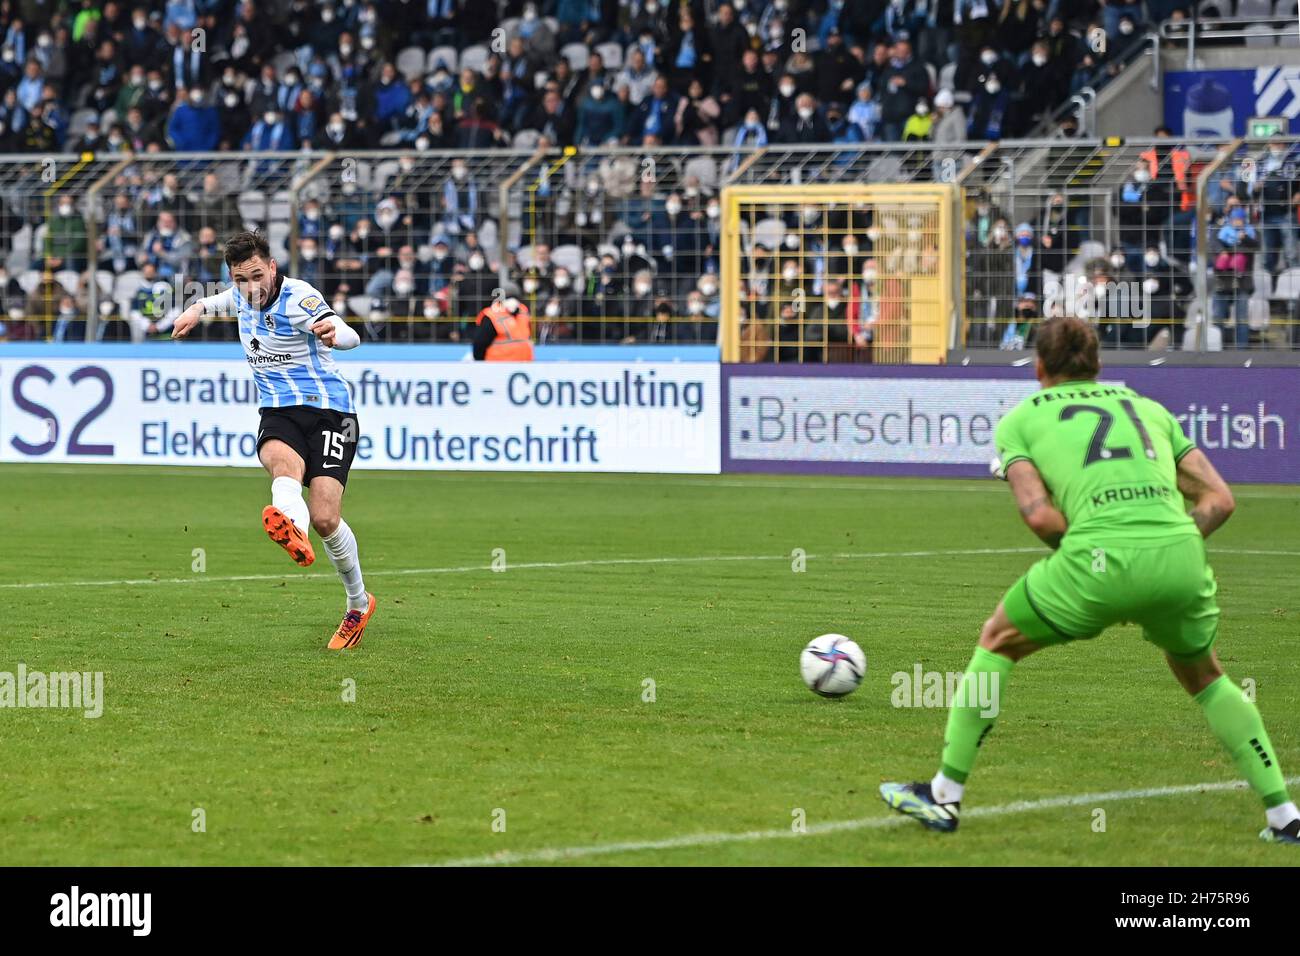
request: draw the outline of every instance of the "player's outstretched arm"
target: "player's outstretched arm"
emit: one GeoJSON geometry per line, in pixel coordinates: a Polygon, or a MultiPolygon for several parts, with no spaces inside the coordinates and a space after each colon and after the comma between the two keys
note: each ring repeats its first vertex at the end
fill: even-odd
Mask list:
{"type": "Polygon", "coordinates": [[[204,314],[204,306],[201,300],[193,304],[177,317],[171,328],[171,338],[176,339],[184,338],[197,324],[204,314]]]}
{"type": "Polygon", "coordinates": [[[348,350],[357,347],[360,343],[360,335],[335,314],[330,316],[316,321],[308,327],[308,331],[317,336],[323,344],[333,349],[348,350]]]}
{"type": "Polygon", "coordinates": [[[1203,452],[1198,448],[1190,450],[1179,462],[1177,468],[1177,479],[1179,491],[1193,504],[1190,514],[1205,538],[1225,523],[1235,510],[1235,499],[1229,487],[1203,452]]]}
{"type": "Polygon", "coordinates": [[[1045,543],[1054,549],[1058,548],[1068,526],[1065,515],[1052,504],[1051,496],[1036,467],[1026,459],[1014,462],[1007,470],[1007,478],[1017,502],[1021,516],[1027,526],[1045,543]]]}

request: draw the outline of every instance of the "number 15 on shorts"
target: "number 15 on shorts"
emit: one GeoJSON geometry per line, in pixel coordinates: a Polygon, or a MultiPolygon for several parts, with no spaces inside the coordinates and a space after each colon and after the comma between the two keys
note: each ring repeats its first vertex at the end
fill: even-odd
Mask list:
{"type": "Polygon", "coordinates": [[[344,460],[344,437],[343,433],[323,429],[322,434],[324,441],[322,453],[323,457],[336,459],[340,461],[344,460]]]}

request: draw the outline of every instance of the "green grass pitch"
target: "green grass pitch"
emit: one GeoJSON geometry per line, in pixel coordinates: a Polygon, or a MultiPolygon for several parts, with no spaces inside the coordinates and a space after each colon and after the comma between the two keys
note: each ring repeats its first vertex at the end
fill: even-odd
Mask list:
{"type": "MultiPolygon", "coordinates": [[[[0,671],[104,671],[105,713],[95,720],[67,710],[0,709],[0,859],[9,865],[418,864],[482,859],[593,864],[1078,864],[1297,865],[1300,854],[1258,842],[1262,808],[1245,790],[1077,800],[1009,810],[1010,803],[1236,780],[1234,768],[1159,657],[1131,627],[1038,655],[1016,668],[966,794],[969,816],[956,836],[934,835],[905,820],[889,825],[875,789],[883,779],[928,779],[936,768],[946,711],[891,704],[895,672],[964,670],[984,616],[1039,552],[1000,482],[826,478],[354,473],[345,506],[378,607],[361,649],[337,655],[324,647],[342,612],[342,591],[318,542],[316,566],[303,572],[265,538],[259,523],[270,485],[260,470],[0,465],[0,585],[5,604],[0,671]],[[835,630],[863,645],[870,665],[864,686],[843,701],[820,700],[799,682],[797,653],[809,638],[835,630]],[[504,549],[505,572],[490,571],[494,550],[504,549]],[[794,549],[806,553],[806,571],[794,571],[794,549]]],[[[1251,682],[1286,774],[1300,775],[1299,498],[1294,489],[1243,485],[1235,518],[1210,542],[1224,614],[1218,650],[1232,679],[1251,682]]]]}

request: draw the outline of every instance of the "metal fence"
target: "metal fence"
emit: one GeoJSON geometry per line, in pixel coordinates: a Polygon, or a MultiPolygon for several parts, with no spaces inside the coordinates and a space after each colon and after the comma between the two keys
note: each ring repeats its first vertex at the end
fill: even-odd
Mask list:
{"type": "MultiPolygon", "coordinates": [[[[782,279],[754,285],[755,260],[770,271],[791,257],[788,228],[772,247],[755,208],[750,229],[733,235],[722,213],[726,187],[776,187],[790,194],[770,206],[782,220],[805,213],[797,197],[809,187],[944,183],[956,187],[950,227],[931,237],[955,306],[944,320],[948,348],[1014,348],[1032,345],[1035,324],[1051,314],[1076,314],[1094,321],[1109,349],[1300,349],[1297,139],[1065,141],[644,150],[612,148],[558,151],[163,154],[0,158],[0,242],[6,268],[0,283],[8,339],[131,340],[165,336],[180,307],[228,282],[220,244],[240,227],[261,227],[287,272],[315,284],[368,341],[465,341],[479,311],[498,294],[515,294],[529,305],[540,342],[619,343],[756,341],[745,322],[781,314],[778,299],[754,301],[755,287],[778,295],[782,279]],[[722,252],[727,238],[737,240],[737,257],[725,270],[722,252]],[[727,307],[733,285],[746,306],[727,307]]],[[[821,278],[831,260],[853,247],[856,267],[872,258],[882,224],[851,216],[833,228],[835,249],[800,243],[798,263],[810,295],[825,297],[821,278]]],[[[781,353],[792,361],[840,361],[842,350],[798,348],[781,353]]],[[[233,323],[217,317],[195,333],[211,341],[235,338],[233,323]]],[[[909,350],[864,350],[854,361],[919,361],[909,350]]],[[[862,314],[830,334],[860,335],[862,314]]],[[[894,341],[913,341],[904,319],[894,341]]],[[[728,355],[743,361],[762,349],[728,355]]]]}

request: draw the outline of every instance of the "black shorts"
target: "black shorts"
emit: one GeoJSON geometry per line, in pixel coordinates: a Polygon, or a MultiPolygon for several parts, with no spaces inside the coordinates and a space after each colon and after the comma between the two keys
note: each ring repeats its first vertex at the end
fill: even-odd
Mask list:
{"type": "Polygon", "coordinates": [[[305,464],[304,484],[309,484],[314,477],[325,476],[333,478],[345,486],[357,446],[359,428],[356,415],[306,406],[289,406],[278,408],[260,408],[261,420],[257,441],[258,451],[267,440],[277,439],[286,443],[301,456],[305,464]]]}

